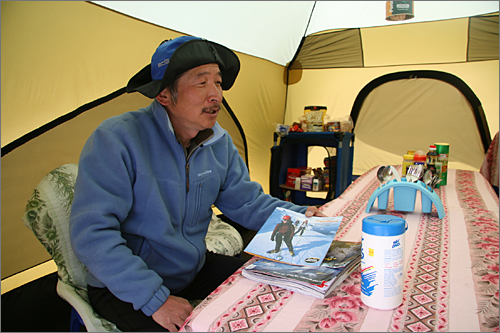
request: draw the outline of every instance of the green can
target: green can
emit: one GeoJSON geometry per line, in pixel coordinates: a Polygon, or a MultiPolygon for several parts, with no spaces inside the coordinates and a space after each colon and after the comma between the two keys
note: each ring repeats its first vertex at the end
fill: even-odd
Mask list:
{"type": "Polygon", "coordinates": [[[449,144],[447,143],[435,143],[436,149],[436,151],[438,155],[438,163],[441,167],[441,181],[436,187],[447,185],[447,174],[449,158],[449,144]]]}

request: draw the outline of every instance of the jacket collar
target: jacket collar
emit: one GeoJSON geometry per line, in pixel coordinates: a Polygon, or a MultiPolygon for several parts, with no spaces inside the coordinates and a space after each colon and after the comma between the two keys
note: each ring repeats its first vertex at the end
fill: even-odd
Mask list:
{"type": "MultiPolygon", "coordinates": [[[[151,104],[151,109],[155,118],[156,118],[161,125],[163,129],[171,135],[176,138],[175,132],[171,122],[169,118],[168,114],[163,106],[155,98],[151,104]],[[165,129],[164,124],[168,125],[165,129]]],[[[213,131],[213,135],[203,145],[209,145],[217,141],[225,135],[225,130],[220,126],[217,121],[214,126],[210,129],[213,131]]],[[[201,135],[197,135],[198,141],[201,139],[204,141],[207,137],[207,135],[200,132],[201,135]]]]}

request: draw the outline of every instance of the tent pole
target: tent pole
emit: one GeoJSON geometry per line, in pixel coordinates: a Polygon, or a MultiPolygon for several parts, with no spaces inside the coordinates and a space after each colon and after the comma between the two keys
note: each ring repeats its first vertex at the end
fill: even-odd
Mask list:
{"type": "Polygon", "coordinates": [[[291,67],[295,61],[304,43],[308,28],[316,5],[316,1],[314,1],[313,7],[312,7],[308,22],[307,24],[302,38],[294,56],[287,66],[286,81],[286,86],[285,103],[285,107],[283,115],[283,124],[285,121],[286,112],[288,95],[289,78],[289,74],[291,67]]]}

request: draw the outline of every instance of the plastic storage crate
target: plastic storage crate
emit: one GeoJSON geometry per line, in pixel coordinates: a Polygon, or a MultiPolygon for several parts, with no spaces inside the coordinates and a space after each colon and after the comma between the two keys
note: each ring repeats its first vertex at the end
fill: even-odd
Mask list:
{"type": "Polygon", "coordinates": [[[281,137],[278,145],[278,137],[275,133],[274,141],[274,145],[271,149],[270,188],[270,194],[281,199],[285,199],[284,191],[291,190],[290,200],[294,203],[301,205],[321,205],[337,197],[349,186],[352,181],[352,173],[354,142],[354,134],[346,132],[290,132],[287,136],[281,137]],[[305,191],[297,190],[290,188],[283,188],[286,181],[288,168],[294,168],[302,166],[307,166],[308,158],[308,148],[312,146],[325,147],[332,147],[336,148],[336,168],[329,168],[329,177],[330,185],[325,199],[321,198],[309,197],[305,191]]]}

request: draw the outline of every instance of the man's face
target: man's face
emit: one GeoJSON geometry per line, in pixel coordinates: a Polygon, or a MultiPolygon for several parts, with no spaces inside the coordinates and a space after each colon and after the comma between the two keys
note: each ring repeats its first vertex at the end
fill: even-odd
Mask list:
{"type": "Polygon", "coordinates": [[[200,131],[214,126],[216,121],[223,95],[221,86],[222,80],[220,70],[218,64],[206,64],[186,71],[179,79],[177,89],[178,93],[177,100],[174,104],[167,88],[166,92],[168,96],[167,102],[159,102],[166,107],[173,125],[176,131],[183,139],[192,138],[200,131]]]}

